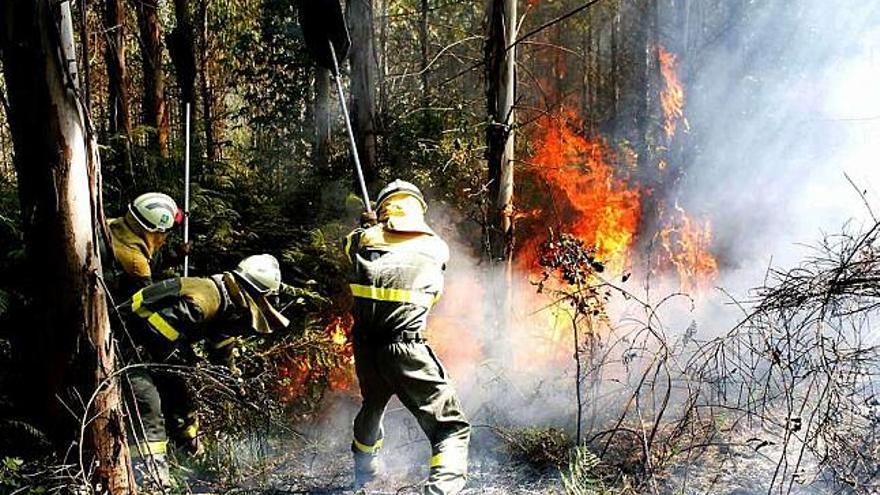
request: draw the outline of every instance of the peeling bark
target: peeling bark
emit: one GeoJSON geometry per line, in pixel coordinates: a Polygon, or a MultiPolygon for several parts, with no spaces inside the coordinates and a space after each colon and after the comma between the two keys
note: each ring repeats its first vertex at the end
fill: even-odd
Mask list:
{"type": "Polygon", "coordinates": [[[488,16],[488,32],[485,57],[487,70],[487,101],[489,120],[487,131],[487,157],[489,173],[489,188],[493,210],[491,216],[496,219],[490,229],[490,257],[494,260],[510,260],[513,252],[513,231],[514,147],[515,143],[513,128],[515,120],[514,112],[515,90],[515,47],[508,48],[513,44],[516,34],[516,0],[490,0],[488,16]]]}
{"type": "Polygon", "coordinates": [[[91,407],[82,414],[91,421],[85,423],[83,466],[95,491],[114,495],[134,492],[117,380],[112,378],[115,361],[105,296],[97,278],[101,271],[95,226],[100,219],[98,157],[77,85],[76,63],[69,3],[44,0],[7,0],[0,9],[0,43],[9,104],[9,123],[13,138],[28,269],[33,283],[27,289],[34,306],[26,358],[33,381],[34,409],[62,454],[74,440],[78,442],[80,424],[75,424],[62,402],[77,404],[76,397],[92,398],[91,407]]]}

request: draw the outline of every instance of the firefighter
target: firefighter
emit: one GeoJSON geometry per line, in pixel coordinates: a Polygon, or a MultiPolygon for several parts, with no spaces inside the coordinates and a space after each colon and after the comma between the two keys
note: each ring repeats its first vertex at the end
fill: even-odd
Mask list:
{"type": "Polygon", "coordinates": [[[130,409],[136,412],[130,444],[136,475],[141,484],[150,483],[162,488],[172,487],[167,460],[167,440],[163,402],[186,389],[186,380],[178,366],[192,366],[194,357],[191,344],[206,339],[210,360],[216,363],[234,358],[234,353],[228,351],[238,336],[253,332],[264,334],[287,327],[289,321],[273,307],[269,300],[278,294],[282,284],[278,260],[269,254],[247,257],[234,270],[205,278],[188,277],[168,279],[148,286],[138,291],[128,300],[119,305],[118,309],[127,323],[138,354],[147,365],[133,368],[127,375],[134,397],[130,409]]]}
{"type": "MultiPolygon", "coordinates": [[[[105,274],[111,294],[118,302],[128,298],[136,291],[152,283],[160,251],[174,227],[182,221],[183,213],[171,197],[162,193],[151,192],[140,195],[128,205],[127,211],[123,216],[108,220],[113,258],[105,274]]],[[[175,253],[179,256],[168,256],[163,264],[167,267],[176,264],[178,257],[189,252],[190,245],[180,245],[175,248],[175,253]]]]}
{"type": "Polygon", "coordinates": [[[424,488],[425,494],[451,494],[460,492],[466,481],[470,427],[446,371],[423,336],[428,314],[442,292],[444,269],[449,257],[448,245],[425,223],[424,217],[427,207],[422,194],[415,185],[397,179],[383,189],[377,198],[377,215],[364,214],[363,226],[346,237],[344,249],[352,264],[351,292],[354,298],[353,317],[353,340],[356,371],[362,396],[362,405],[354,421],[353,450],[356,490],[379,475],[380,467],[377,457],[383,441],[382,419],[386,406],[392,395],[396,395],[415,417],[431,443],[430,474],[424,488]]]}
{"type": "MultiPolygon", "coordinates": [[[[174,227],[182,221],[183,213],[171,197],[163,193],[149,192],[139,196],[130,203],[124,216],[108,220],[111,242],[112,258],[105,268],[105,276],[112,301],[116,303],[126,300],[139,290],[153,283],[155,271],[178,264],[180,258],[190,251],[190,244],[182,244],[174,248],[174,256],[166,256],[159,262],[161,248],[165,245],[174,227]]],[[[186,388],[180,388],[177,383],[158,380],[157,386],[169,388],[163,394],[167,399],[163,401],[164,415],[168,420],[168,431],[176,446],[191,455],[199,455],[203,450],[198,434],[198,425],[196,419],[196,408],[190,391],[186,388]]],[[[123,348],[129,348],[123,341],[123,348]]]]}

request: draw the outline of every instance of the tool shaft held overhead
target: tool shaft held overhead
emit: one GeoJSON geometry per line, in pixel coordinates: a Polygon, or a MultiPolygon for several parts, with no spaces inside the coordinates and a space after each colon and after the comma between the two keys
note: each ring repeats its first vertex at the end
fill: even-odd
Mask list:
{"type": "Polygon", "coordinates": [[[337,88],[341,109],[345,122],[350,144],[352,156],[365,208],[367,212],[371,212],[372,209],[360,159],[355,138],[348,111],[345,97],[339,71],[338,61],[333,43],[328,41],[334,67],[333,75],[337,88]]]}

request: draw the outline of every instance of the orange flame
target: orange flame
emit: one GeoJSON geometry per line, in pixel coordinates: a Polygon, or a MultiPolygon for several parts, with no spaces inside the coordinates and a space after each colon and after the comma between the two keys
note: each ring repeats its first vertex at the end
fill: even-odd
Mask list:
{"type": "MultiPolygon", "coordinates": [[[[596,247],[597,257],[614,270],[622,271],[638,228],[641,211],[640,192],[615,173],[614,156],[603,139],[588,140],[573,130],[579,121],[571,110],[563,109],[557,117],[546,116],[541,119],[537,134],[533,140],[535,150],[531,158],[532,171],[549,187],[555,219],[544,222],[543,226],[559,224],[562,230],[578,237],[588,245],[596,247]]],[[[525,262],[534,264],[538,246],[547,236],[545,227],[524,243],[525,262]]]]}
{"type": "Polygon", "coordinates": [[[664,87],[660,93],[660,100],[665,120],[664,129],[668,139],[673,139],[680,121],[687,131],[689,125],[684,115],[685,95],[683,86],[679,78],[677,57],[662,46],[658,45],[657,49],[661,73],[664,83],[664,87]]]}
{"type": "Polygon", "coordinates": [[[353,371],[353,351],[351,341],[351,332],[354,321],[350,315],[332,317],[319,336],[330,349],[330,358],[312,354],[307,351],[295,354],[278,365],[278,391],[279,399],[282,403],[291,404],[308,392],[310,384],[325,382],[329,391],[340,391],[351,390],[355,383],[353,371]]]}
{"type": "Polygon", "coordinates": [[[678,274],[681,291],[687,293],[699,292],[707,288],[714,280],[718,273],[718,264],[710,250],[712,239],[712,232],[711,223],[707,220],[703,222],[695,221],[688,216],[685,210],[676,204],[675,208],[676,214],[671,217],[667,225],[658,235],[665,259],[661,260],[661,266],[671,264],[678,274]]]}

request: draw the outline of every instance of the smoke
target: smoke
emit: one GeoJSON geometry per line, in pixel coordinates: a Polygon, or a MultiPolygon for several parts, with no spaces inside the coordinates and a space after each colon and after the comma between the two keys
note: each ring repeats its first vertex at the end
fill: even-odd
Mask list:
{"type": "Polygon", "coordinates": [[[880,71],[880,6],[873,2],[804,0],[797,2],[773,1],[743,3],[740,12],[733,11],[720,37],[712,41],[697,40],[706,47],[682,55],[688,69],[688,102],[686,110],[691,126],[690,142],[692,150],[682,193],[688,208],[707,214],[713,222],[715,237],[714,249],[725,265],[721,284],[738,293],[758,283],[769,264],[785,267],[793,265],[808,252],[802,244],[814,242],[825,232],[834,232],[851,219],[862,223],[868,213],[847,174],[876,207],[880,172],[877,161],[880,148],[880,93],[876,90],[880,71]]]}
{"type": "MultiPolygon", "coordinates": [[[[695,36],[677,56],[683,65],[687,102],[684,111],[690,126],[685,136],[684,177],[677,196],[687,211],[710,220],[714,237],[712,250],[721,263],[715,285],[725,290],[695,294],[695,304],[686,298],[675,299],[657,315],[669,328],[672,342],[691,331],[706,339],[731,328],[743,315],[727,296],[746,298],[750,289],[761,284],[769,267],[791,267],[810,253],[808,245],[849,222],[860,224],[871,219],[860,192],[872,206],[879,207],[880,107],[880,7],[850,0],[835,2],[808,0],[794,3],[777,0],[765,2],[741,2],[728,9],[728,19],[704,31],[692,26],[695,36]]],[[[456,237],[460,220],[451,212],[435,213],[435,220],[452,248],[445,303],[441,303],[431,321],[431,339],[449,365],[467,408],[477,422],[526,426],[553,424],[571,427],[574,423],[574,365],[570,326],[563,315],[546,309],[548,299],[537,295],[527,273],[515,273],[513,290],[514,314],[498,335],[491,322],[507,321],[492,296],[506,291],[506,280],[491,280],[472,250],[473,243],[456,237]]],[[[677,289],[677,280],[658,275],[650,282],[638,266],[628,289],[654,303],[677,289]]],[[[637,303],[615,300],[608,308],[616,322],[645,319],[637,303]]],[[[595,397],[607,397],[625,377],[624,365],[617,364],[605,372],[595,397]]],[[[678,15],[672,8],[663,15],[678,15]]]]}
{"type": "MultiPolygon", "coordinates": [[[[676,196],[690,213],[711,220],[713,236],[712,250],[720,262],[716,285],[737,297],[746,297],[750,288],[760,285],[769,266],[791,267],[810,252],[808,246],[826,232],[835,232],[849,220],[859,224],[871,218],[851,180],[874,207],[880,205],[880,89],[880,4],[850,0],[803,0],[798,2],[774,1],[731,2],[726,17],[704,30],[691,26],[692,39],[683,41],[677,55],[683,67],[689,131],[680,130],[678,139],[685,139],[685,175],[676,196]]],[[[428,339],[446,365],[473,423],[514,426],[559,425],[572,429],[575,419],[573,342],[566,314],[547,309],[548,299],[537,294],[528,273],[517,272],[513,278],[514,315],[507,317],[495,298],[508,288],[501,274],[492,279],[474,249],[474,241],[461,236],[462,214],[431,201],[430,222],[451,247],[452,258],[447,269],[445,295],[429,320],[428,339]]],[[[725,293],[711,290],[697,296],[696,304],[678,297],[657,316],[669,325],[672,340],[692,331],[706,338],[730,328],[742,315],[725,293]]],[[[407,412],[393,401],[386,423],[388,462],[401,466],[423,465],[428,453],[427,443],[407,412]]],[[[653,303],[678,289],[677,279],[658,276],[651,280],[637,267],[628,288],[653,303]]],[[[635,303],[614,300],[609,310],[616,321],[638,321],[646,317],[635,303]]],[[[619,388],[615,381],[626,381],[623,364],[609,368],[595,396],[605,398],[619,388]]],[[[327,431],[347,440],[349,424],[332,424],[327,431]]],[[[477,435],[474,450],[486,450],[484,439],[477,435]]],[[[593,416],[600,420],[618,412],[613,408],[593,416]]],[[[673,9],[661,9],[662,16],[676,15],[673,9]]]]}

